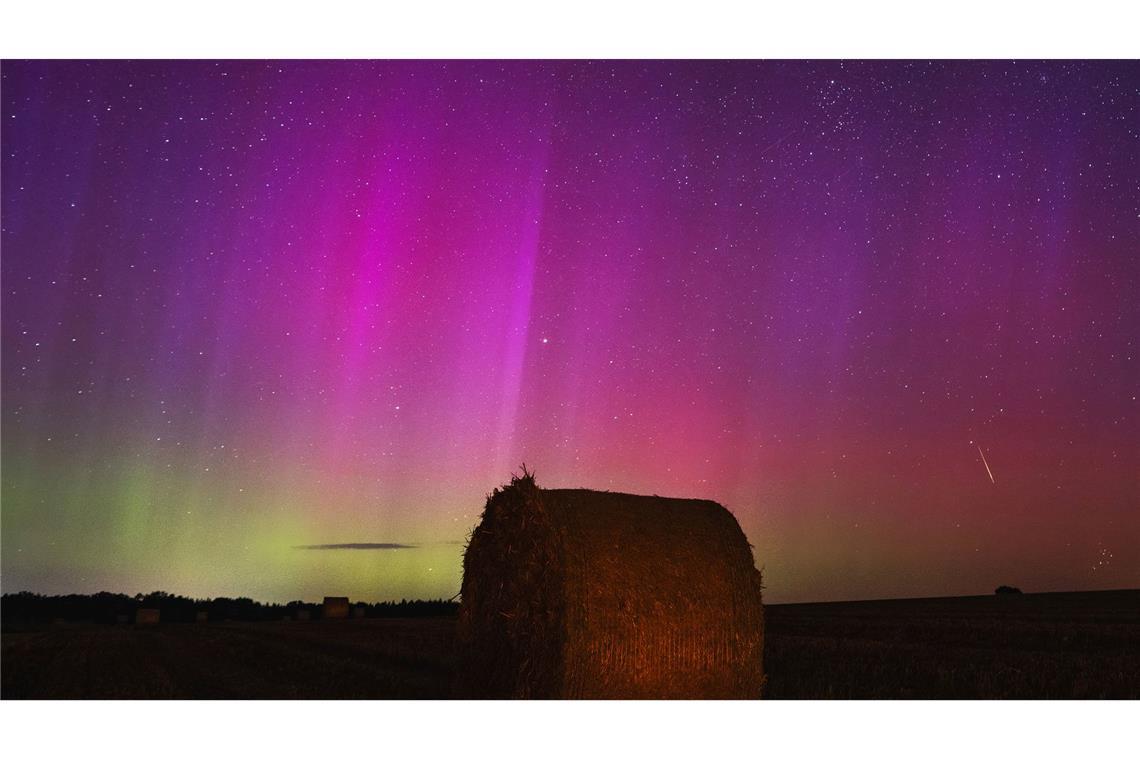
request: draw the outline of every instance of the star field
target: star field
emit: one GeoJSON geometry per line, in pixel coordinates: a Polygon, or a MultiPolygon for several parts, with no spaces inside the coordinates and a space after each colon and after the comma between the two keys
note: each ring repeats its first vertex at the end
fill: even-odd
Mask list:
{"type": "Polygon", "coordinates": [[[488,492],[525,461],[543,484],[717,499],[734,511],[754,546],[771,602],[984,593],[1005,582],[1028,591],[1134,587],[1140,582],[1140,377],[1137,354],[1140,331],[1140,69],[1135,62],[731,62],[5,61],[2,71],[3,591],[151,591],[269,599],[451,597],[459,588],[461,548],[488,492]],[[365,544],[383,549],[301,551],[297,547],[365,544]]]}

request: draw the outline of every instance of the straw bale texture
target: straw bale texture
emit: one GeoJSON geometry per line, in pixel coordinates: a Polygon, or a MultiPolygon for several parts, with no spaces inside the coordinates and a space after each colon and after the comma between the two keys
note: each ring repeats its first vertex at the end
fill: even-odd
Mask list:
{"type": "Polygon", "coordinates": [[[715,502],[568,489],[539,489],[524,469],[524,475],[491,495],[465,554],[459,629],[460,655],[464,661],[457,687],[458,696],[497,698],[757,698],[762,690],[763,617],[760,579],[749,544],[732,514],[715,502]]]}

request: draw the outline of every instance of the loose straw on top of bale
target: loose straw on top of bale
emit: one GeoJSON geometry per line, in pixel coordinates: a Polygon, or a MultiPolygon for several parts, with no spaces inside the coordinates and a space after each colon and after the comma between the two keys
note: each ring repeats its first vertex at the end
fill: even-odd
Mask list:
{"type": "Polygon", "coordinates": [[[540,489],[527,470],[491,494],[465,553],[459,635],[462,659],[459,694],[478,697],[685,698],[744,698],[760,696],[763,680],[762,659],[763,627],[760,580],[750,548],[734,516],[716,502],[567,489],[540,489]]]}

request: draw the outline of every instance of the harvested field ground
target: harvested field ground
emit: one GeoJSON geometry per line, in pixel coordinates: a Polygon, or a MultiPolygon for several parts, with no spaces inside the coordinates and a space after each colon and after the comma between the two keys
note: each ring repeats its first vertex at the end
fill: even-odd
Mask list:
{"type": "Polygon", "coordinates": [[[446,696],[453,668],[450,653],[455,621],[443,619],[355,620],[161,625],[141,628],[132,626],[59,625],[33,632],[4,634],[1,671],[3,698],[130,698],[279,699],[427,698],[446,696]]]}
{"type": "MultiPolygon", "coordinates": [[[[767,696],[773,698],[1140,698],[1140,590],[768,606],[766,646],[767,696]]],[[[299,698],[322,699],[446,698],[455,664],[452,653],[453,619],[364,619],[257,623],[166,624],[148,627],[66,624],[2,633],[2,698],[299,698]]]]}
{"type": "Polygon", "coordinates": [[[767,607],[770,636],[766,640],[767,697],[773,698],[910,698],[1035,699],[1140,698],[1140,591],[1113,591],[788,605],[767,607]]]}

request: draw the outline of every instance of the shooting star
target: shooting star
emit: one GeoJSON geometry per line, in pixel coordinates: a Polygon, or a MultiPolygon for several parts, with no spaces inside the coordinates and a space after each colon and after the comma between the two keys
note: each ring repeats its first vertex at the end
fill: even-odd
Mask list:
{"type": "Polygon", "coordinates": [[[991,483],[996,485],[992,472],[985,457],[980,445],[977,446],[978,450],[988,475],[991,481],[991,483]]]}

